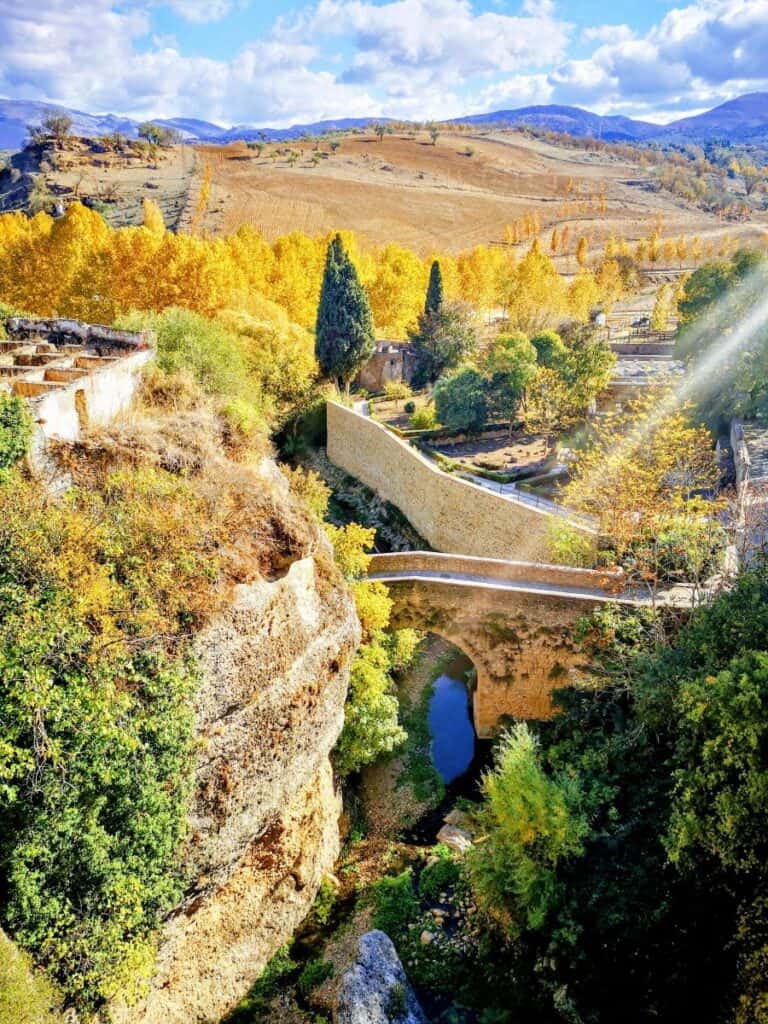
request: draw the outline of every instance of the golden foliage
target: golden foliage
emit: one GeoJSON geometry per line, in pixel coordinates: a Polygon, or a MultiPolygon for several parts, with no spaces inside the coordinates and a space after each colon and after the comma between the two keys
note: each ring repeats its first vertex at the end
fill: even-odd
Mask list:
{"type": "Polygon", "coordinates": [[[596,428],[588,446],[576,452],[571,468],[572,478],[564,493],[566,505],[598,517],[604,534],[610,537],[619,554],[631,545],[636,538],[653,531],[660,518],[681,510],[693,500],[697,492],[714,488],[719,477],[711,436],[708,430],[691,422],[689,407],[676,405],[669,390],[653,389],[651,393],[632,402],[623,410],[605,417],[596,428]]]}
{"type": "MultiPolygon", "coordinates": [[[[257,349],[271,349],[273,356],[286,342],[286,329],[270,336],[270,323],[290,324],[313,330],[329,235],[311,237],[295,231],[270,243],[248,225],[229,237],[217,238],[165,231],[161,210],[150,200],[144,201],[142,227],[109,228],[98,213],[75,202],[56,221],[43,212],[30,219],[18,213],[0,215],[0,293],[7,304],[41,316],[69,316],[109,323],[133,310],[160,312],[176,305],[210,318],[237,309],[257,349]]],[[[506,305],[521,328],[533,330],[567,311],[564,282],[538,244],[539,220],[531,213],[510,229],[516,240],[534,239],[530,252],[518,262],[510,250],[480,245],[455,257],[437,253],[425,258],[397,244],[363,252],[352,232],[342,232],[346,247],[369,294],[378,333],[401,338],[422,310],[432,258],[440,260],[446,299],[462,299],[483,312],[506,305]]],[[[271,364],[274,377],[282,375],[291,364],[307,362],[310,336],[291,329],[284,357],[271,364]]],[[[559,237],[560,250],[565,251],[569,233],[566,225],[559,237]]],[[[580,262],[585,262],[584,244],[580,244],[580,262]]]]}

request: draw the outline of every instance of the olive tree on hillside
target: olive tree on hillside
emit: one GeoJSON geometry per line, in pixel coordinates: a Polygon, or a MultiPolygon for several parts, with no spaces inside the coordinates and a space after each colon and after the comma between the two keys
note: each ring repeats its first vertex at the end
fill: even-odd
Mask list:
{"type": "Polygon", "coordinates": [[[51,141],[58,146],[62,145],[71,133],[73,122],[72,117],[63,112],[49,111],[42,119],[41,124],[27,127],[32,144],[51,141]]]}
{"type": "Polygon", "coordinates": [[[337,234],[328,247],[317,315],[315,353],[322,375],[334,381],[348,393],[350,382],[374,351],[374,333],[372,313],[366,292],[360,282],[356,270],[343,246],[341,236],[337,234]]]}

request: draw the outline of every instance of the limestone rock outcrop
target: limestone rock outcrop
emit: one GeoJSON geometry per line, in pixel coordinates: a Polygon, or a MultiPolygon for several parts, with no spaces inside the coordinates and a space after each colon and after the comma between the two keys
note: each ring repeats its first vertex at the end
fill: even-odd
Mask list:
{"type": "Polygon", "coordinates": [[[333,572],[329,546],[315,529],[309,551],[293,563],[282,578],[238,585],[227,609],[198,636],[195,649],[204,679],[197,697],[196,722],[200,746],[186,860],[192,882],[183,901],[164,923],[156,969],[147,996],[139,1005],[110,1007],[117,1024],[217,1024],[244,996],[277,949],[286,942],[309,911],[323,876],[331,869],[339,851],[339,797],[335,791],[329,755],[341,731],[350,660],[359,641],[359,625],[350,594],[333,572]]]}
{"type": "Polygon", "coordinates": [[[361,937],[356,962],[343,975],[334,1018],[335,1024],[422,1024],[427,1024],[426,1018],[417,1000],[390,938],[381,930],[372,930],[361,937]]]}

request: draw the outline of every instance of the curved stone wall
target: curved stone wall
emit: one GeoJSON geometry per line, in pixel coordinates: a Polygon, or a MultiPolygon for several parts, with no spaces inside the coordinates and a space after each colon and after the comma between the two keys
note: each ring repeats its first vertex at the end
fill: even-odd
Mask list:
{"type": "Polygon", "coordinates": [[[400,510],[430,545],[439,551],[475,556],[546,562],[548,547],[546,541],[549,525],[556,517],[545,509],[517,502],[440,470],[416,450],[377,422],[352,409],[333,402],[327,402],[328,455],[332,462],[361,481],[400,510]]]}

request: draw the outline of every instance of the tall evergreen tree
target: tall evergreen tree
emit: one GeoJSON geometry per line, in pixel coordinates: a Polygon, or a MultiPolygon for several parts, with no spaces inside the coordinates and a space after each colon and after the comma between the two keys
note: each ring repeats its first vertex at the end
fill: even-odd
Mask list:
{"type": "Polygon", "coordinates": [[[443,305],[444,297],[442,277],[440,265],[438,260],[434,260],[431,265],[429,281],[426,297],[424,313],[428,315],[439,313],[443,305]]]}
{"type": "Polygon", "coordinates": [[[321,373],[349,391],[350,382],[374,351],[374,331],[372,314],[366,293],[359,280],[356,270],[344,248],[341,237],[337,233],[328,246],[317,317],[315,351],[321,373]]]}

